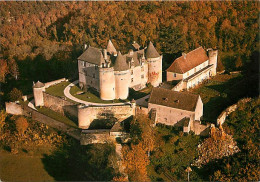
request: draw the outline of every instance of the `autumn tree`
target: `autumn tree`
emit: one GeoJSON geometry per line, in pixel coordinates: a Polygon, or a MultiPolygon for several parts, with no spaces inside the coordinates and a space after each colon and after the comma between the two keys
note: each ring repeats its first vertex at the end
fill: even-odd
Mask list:
{"type": "Polygon", "coordinates": [[[19,134],[23,135],[24,133],[27,129],[29,125],[26,118],[22,116],[20,117],[17,119],[16,119],[15,123],[16,127],[16,131],[17,130],[19,134]]]}
{"type": "Polygon", "coordinates": [[[5,124],[5,120],[7,116],[7,113],[3,110],[1,110],[0,113],[0,133],[2,136],[2,132],[5,124]]]}
{"type": "Polygon", "coordinates": [[[134,145],[132,143],[131,147],[125,146],[124,146],[122,150],[123,156],[123,164],[127,173],[128,174],[131,181],[149,181],[148,175],[147,174],[147,170],[146,168],[149,163],[149,159],[147,155],[145,150],[143,148],[142,143],[138,143],[140,144],[134,145]]]}
{"type": "Polygon", "coordinates": [[[15,88],[13,88],[9,94],[9,97],[10,101],[16,101],[21,99],[23,94],[22,93],[19,89],[15,88]]]}
{"type": "Polygon", "coordinates": [[[5,78],[8,73],[8,66],[6,60],[2,59],[0,59],[0,82],[3,82],[1,83],[5,82],[5,78]]]}
{"type": "Polygon", "coordinates": [[[17,80],[19,75],[19,71],[18,66],[16,62],[13,58],[12,58],[8,60],[8,64],[9,72],[11,75],[11,76],[15,78],[15,80],[17,80]]]}

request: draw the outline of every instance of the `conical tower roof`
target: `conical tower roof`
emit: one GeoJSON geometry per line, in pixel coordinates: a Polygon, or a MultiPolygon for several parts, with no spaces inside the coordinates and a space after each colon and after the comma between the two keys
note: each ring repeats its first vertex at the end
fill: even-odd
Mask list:
{"type": "Polygon", "coordinates": [[[41,88],[45,86],[45,84],[39,81],[37,83],[33,85],[33,88],[41,88]]]}
{"type": "Polygon", "coordinates": [[[152,42],[150,40],[148,47],[146,51],[146,57],[149,58],[155,58],[160,57],[159,53],[157,51],[154,46],[152,42]]]}
{"type": "Polygon", "coordinates": [[[118,55],[115,61],[114,70],[117,71],[124,71],[129,69],[129,67],[127,63],[126,64],[126,59],[124,58],[120,52],[120,50],[118,54],[118,55]]]}
{"type": "Polygon", "coordinates": [[[111,40],[109,40],[108,43],[107,48],[107,52],[109,52],[110,54],[114,54],[112,53],[116,54],[117,52],[111,40]]]}

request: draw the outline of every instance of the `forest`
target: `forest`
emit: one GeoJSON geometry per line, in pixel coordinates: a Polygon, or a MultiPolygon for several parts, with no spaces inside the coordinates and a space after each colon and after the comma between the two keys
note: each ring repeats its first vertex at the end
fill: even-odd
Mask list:
{"type": "Polygon", "coordinates": [[[76,58],[82,53],[84,44],[100,47],[105,47],[110,38],[118,50],[125,52],[134,40],[142,46],[146,46],[148,41],[153,41],[158,51],[164,55],[164,69],[177,57],[183,52],[192,50],[199,46],[215,48],[219,49],[219,70],[225,69],[229,71],[242,69],[244,65],[250,61],[250,56],[259,49],[259,28],[258,23],[259,3],[252,1],[230,1],[210,2],[204,1],[202,2],[0,2],[0,42],[1,46],[0,53],[1,60],[0,81],[5,84],[9,80],[11,84],[27,93],[26,87],[31,86],[32,81],[40,80],[44,82],[62,77],[73,78],[77,76],[77,65],[76,58]]]}

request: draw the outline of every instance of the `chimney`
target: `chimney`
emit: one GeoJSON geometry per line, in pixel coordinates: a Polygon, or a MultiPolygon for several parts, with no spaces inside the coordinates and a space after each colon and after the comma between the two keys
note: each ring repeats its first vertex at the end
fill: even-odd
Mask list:
{"type": "Polygon", "coordinates": [[[103,50],[104,59],[107,60],[107,51],[108,50],[104,49],[103,50]]]}
{"type": "Polygon", "coordinates": [[[86,44],[84,44],[84,49],[85,51],[88,47],[88,45],[86,44]]]}
{"type": "Polygon", "coordinates": [[[182,56],[184,56],[184,59],[186,59],[186,52],[185,54],[183,51],[182,56]]]}

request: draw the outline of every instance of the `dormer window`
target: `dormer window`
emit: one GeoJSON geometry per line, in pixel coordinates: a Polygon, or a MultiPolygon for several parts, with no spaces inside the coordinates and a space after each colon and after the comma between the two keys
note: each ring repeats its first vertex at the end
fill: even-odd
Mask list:
{"type": "Polygon", "coordinates": [[[163,99],[166,103],[168,100],[168,98],[163,98],[163,99]]]}

